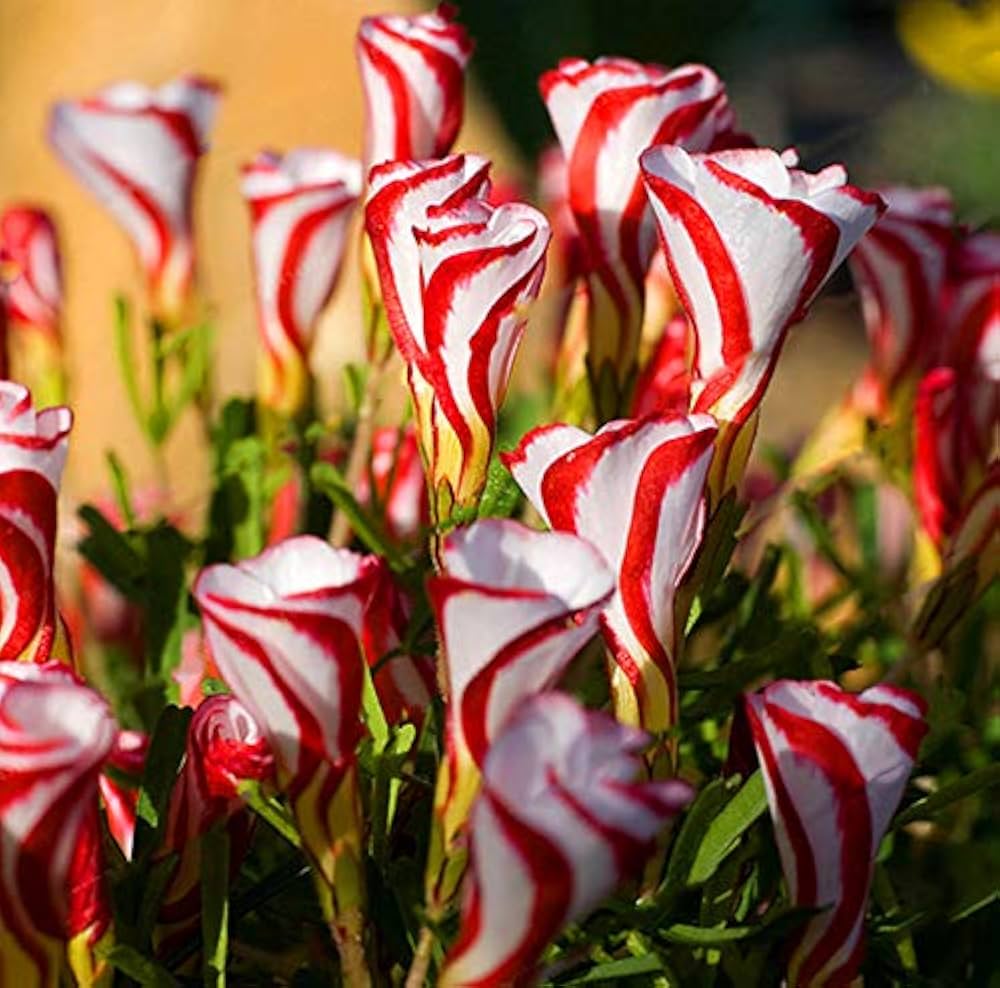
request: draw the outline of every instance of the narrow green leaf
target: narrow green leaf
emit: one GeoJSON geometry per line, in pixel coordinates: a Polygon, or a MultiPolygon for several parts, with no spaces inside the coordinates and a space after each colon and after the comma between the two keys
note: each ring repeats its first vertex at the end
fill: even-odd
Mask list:
{"type": "Polygon", "coordinates": [[[205,988],[225,988],[228,947],[230,847],[228,833],[223,827],[214,827],[201,837],[201,894],[203,954],[203,974],[205,988]]]}
{"type": "Polygon", "coordinates": [[[136,373],[135,356],[132,344],[131,312],[129,303],[125,297],[120,295],[115,298],[114,307],[114,334],[116,354],[130,406],[136,421],[145,435],[149,436],[147,416],[136,373]]]}
{"type": "Polygon", "coordinates": [[[767,805],[762,773],[758,770],[748,779],[708,825],[686,880],[689,886],[702,884],[712,876],[723,860],[736,846],[743,833],[765,812],[767,805]]]}
{"type": "Polygon", "coordinates": [[[494,517],[507,518],[512,516],[520,503],[522,495],[520,489],[510,473],[497,457],[490,462],[486,485],[478,506],[477,515],[480,518],[494,517]]]}
{"type": "Polygon", "coordinates": [[[78,516],[87,527],[87,533],[77,546],[80,554],[99,571],[101,575],[129,600],[135,603],[141,603],[146,569],[144,561],[128,537],[113,526],[97,508],[90,505],[84,505],[78,511],[78,516]]]}
{"type": "Polygon", "coordinates": [[[362,699],[363,719],[371,735],[375,754],[379,755],[384,751],[389,739],[389,727],[374,685],[370,667],[365,663],[363,667],[363,688],[362,699]]]}
{"type": "Polygon", "coordinates": [[[354,415],[357,416],[364,399],[370,369],[368,364],[359,364],[350,361],[344,366],[343,371],[345,390],[350,408],[354,415]]]}
{"type": "Polygon", "coordinates": [[[183,346],[179,351],[183,369],[181,379],[176,393],[167,405],[170,427],[174,424],[187,407],[204,389],[209,372],[214,334],[211,326],[203,324],[188,331],[183,346]]]}
{"type": "Polygon", "coordinates": [[[560,983],[567,988],[573,986],[606,982],[617,984],[619,979],[664,972],[663,961],[655,954],[650,953],[639,957],[627,957],[603,963],[591,968],[585,975],[560,983]]]}
{"type": "Polygon", "coordinates": [[[111,476],[112,488],[127,529],[134,529],[136,525],[136,519],[133,511],[132,500],[126,473],[123,465],[114,451],[108,449],[106,458],[111,476]]]}
{"type": "Polygon", "coordinates": [[[697,947],[709,947],[720,946],[746,939],[761,932],[761,927],[753,926],[740,926],[705,928],[689,924],[677,923],[663,929],[660,933],[668,942],[697,947]]]}
{"type": "Polygon", "coordinates": [[[992,764],[983,767],[919,800],[897,815],[893,823],[894,828],[902,827],[917,820],[928,819],[942,809],[959,800],[975,794],[989,787],[1000,784],[1000,764],[992,764]]]}
{"type": "Polygon", "coordinates": [[[294,847],[301,848],[301,839],[293,819],[287,809],[279,802],[266,796],[263,792],[258,782],[249,780],[239,784],[238,789],[240,796],[250,809],[263,819],[282,837],[294,847]]]}
{"type": "Polygon", "coordinates": [[[184,754],[188,727],[193,711],[168,705],[160,715],[152,734],[137,805],[137,814],[134,844],[134,859],[141,862],[159,846],[166,821],[170,795],[184,754]]]}
{"type": "Polygon", "coordinates": [[[180,984],[166,969],[134,948],[124,944],[115,944],[106,951],[98,950],[98,954],[116,969],[134,980],[143,988],[180,988],[180,984]]]}

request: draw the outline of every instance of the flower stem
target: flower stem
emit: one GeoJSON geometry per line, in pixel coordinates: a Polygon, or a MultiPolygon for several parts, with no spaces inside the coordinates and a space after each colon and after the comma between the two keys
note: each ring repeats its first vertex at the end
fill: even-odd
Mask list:
{"type": "Polygon", "coordinates": [[[404,988],[423,988],[426,980],[431,958],[434,941],[434,935],[430,927],[425,924],[420,931],[417,946],[405,983],[404,988]]]}

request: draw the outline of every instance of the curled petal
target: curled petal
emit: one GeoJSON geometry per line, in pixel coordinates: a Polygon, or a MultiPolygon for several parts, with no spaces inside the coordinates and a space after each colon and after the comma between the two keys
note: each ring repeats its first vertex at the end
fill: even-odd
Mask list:
{"type": "Polygon", "coordinates": [[[308,358],[318,317],[332,294],[342,261],[348,224],[361,187],[360,164],[333,151],[303,148],[282,156],[265,151],[243,169],[242,190],[250,208],[253,227],[253,247],[260,331],[266,357],[262,370],[262,400],[267,406],[287,415],[299,413],[309,398],[308,358]]]}
{"type": "Polygon", "coordinates": [[[0,981],[6,985],[56,987],[67,964],[84,984],[104,965],[95,961],[94,948],[110,932],[111,914],[104,887],[97,783],[103,762],[112,750],[117,729],[104,699],[80,683],[72,672],[58,663],[37,664],[0,662],[0,865],[0,981]]]}
{"type": "Polygon", "coordinates": [[[883,405],[903,378],[920,372],[936,358],[933,351],[941,330],[941,298],[952,240],[953,205],[948,191],[938,188],[891,187],[879,190],[888,209],[866,235],[861,238],[851,256],[850,267],[859,288],[871,353],[871,369],[880,388],[883,405]]]}
{"type": "Polygon", "coordinates": [[[114,775],[102,773],[99,780],[99,787],[109,831],[127,860],[131,860],[134,839],[139,788],[149,746],[149,736],[141,731],[124,730],[119,732],[112,750],[107,759],[107,765],[121,775],[129,776],[130,785],[123,783],[114,775]]]}
{"type": "Polygon", "coordinates": [[[20,659],[45,662],[53,653],[59,629],[52,575],[57,521],[57,500],[73,416],[65,406],[35,412],[30,393],[24,387],[0,380],[0,660],[20,659]]]}
{"type": "Polygon", "coordinates": [[[504,396],[527,316],[527,305],[538,295],[550,231],[545,216],[526,204],[508,203],[494,208],[485,200],[487,163],[457,155],[441,161],[418,163],[408,162],[374,168],[366,217],[391,332],[406,364],[419,435],[438,514],[447,506],[474,504],[485,483],[487,467],[495,439],[496,415],[504,396]]]}
{"type": "Polygon", "coordinates": [[[398,541],[407,542],[415,539],[429,522],[429,509],[425,479],[416,432],[411,422],[401,428],[388,426],[377,428],[373,434],[370,476],[362,475],[356,493],[358,502],[379,510],[384,516],[387,535],[398,541]]]}
{"type": "Polygon", "coordinates": [[[11,206],[0,215],[0,258],[12,268],[13,277],[9,278],[7,303],[9,316],[13,321],[58,338],[63,293],[61,261],[55,225],[46,211],[30,206],[11,206]]]}
{"type": "Polygon", "coordinates": [[[450,151],[462,122],[464,95],[464,71],[473,46],[464,29],[453,21],[453,10],[445,3],[434,12],[414,16],[390,15],[363,18],[357,35],[356,54],[361,75],[365,107],[364,159],[366,171],[380,162],[441,157],[450,151]]]}
{"type": "Polygon", "coordinates": [[[616,592],[602,615],[602,628],[616,665],[611,681],[617,712],[622,721],[660,732],[676,723],[677,699],[674,663],[683,622],[675,614],[675,593],[701,541],[705,517],[704,488],[717,427],[710,415],[611,422],[593,436],[575,427],[559,425],[538,428],[523,438],[517,450],[503,458],[521,489],[551,527],[586,538],[598,548],[617,575],[616,592]]]}
{"type": "Polygon", "coordinates": [[[244,706],[232,695],[217,695],[208,698],[198,707],[190,723],[183,766],[172,793],[163,852],[177,854],[177,863],[162,902],[156,939],[159,951],[166,953],[190,936],[200,914],[201,845],[200,838],[216,825],[225,824],[230,834],[231,870],[238,870],[250,836],[250,821],[238,792],[239,783],[249,780],[261,781],[270,777],[275,766],[261,729],[244,706]]]}
{"type": "Polygon", "coordinates": [[[788,983],[802,986],[847,985],[857,975],[863,953],[863,923],[874,857],[904,790],[926,726],[924,701],[907,690],[881,684],[854,696],[830,682],[784,680],[745,698],[751,731],[762,770],[783,869],[794,905],[825,910],[808,922],[797,941],[789,963],[788,983]]]}
{"type": "Polygon", "coordinates": [[[801,317],[826,280],[878,217],[883,205],[878,196],[848,185],[843,167],[833,165],[814,175],[792,167],[776,151],[760,148],[691,155],[677,146],[652,147],[642,155],[641,165],[672,278],[697,336],[694,411],[710,411],[722,424],[721,449],[713,468],[713,495],[720,495],[737,481],[742,468],[734,446],[739,429],[749,423],[768,385],[788,327],[801,317]]]}
{"type": "Polygon", "coordinates": [[[657,144],[678,144],[692,151],[708,151],[733,122],[724,87],[714,72],[702,65],[685,65],[672,70],[619,58],[600,58],[592,64],[580,59],[566,59],[539,79],[540,89],[566,158],[569,202],[586,249],[586,261],[593,312],[588,360],[593,379],[598,380],[606,364],[621,392],[626,392],[636,364],[642,320],[643,286],[656,243],[656,229],[643,188],[638,159],[643,150],[657,144]]]}
{"type": "Polygon", "coordinates": [[[192,191],[199,157],[205,149],[219,94],[216,84],[197,77],[181,77],[153,90],[137,82],[121,82],[109,86],[89,98],[55,103],[49,122],[49,140],[65,163],[114,216],[132,242],[146,274],[153,313],[171,325],[183,314],[194,283],[194,244],[192,224],[192,191]]]}
{"type": "Polygon", "coordinates": [[[646,736],[601,713],[587,711],[566,695],[549,693],[527,699],[491,748],[484,767],[482,791],[474,807],[470,826],[471,858],[459,937],[450,953],[439,983],[443,986],[489,986],[525,982],[543,949],[566,924],[585,917],[622,881],[636,872],[651,849],[654,837],[692,798],[690,786],[680,781],[636,783],[646,736]]]}
{"type": "Polygon", "coordinates": [[[677,315],[668,322],[652,354],[637,380],[632,408],[632,416],[638,418],[653,415],[684,415],[690,406],[691,374],[690,369],[693,346],[693,341],[690,324],[684,315],[677,315]]]}

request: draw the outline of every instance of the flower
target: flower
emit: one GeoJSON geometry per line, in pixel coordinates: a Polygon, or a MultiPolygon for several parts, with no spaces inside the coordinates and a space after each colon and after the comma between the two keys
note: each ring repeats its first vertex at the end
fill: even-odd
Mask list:
{"type": "Polygon", "coordinates": [[[103,762],[111,752],[117,730],[107,704],[63,665],[2,662],[0,666],[0,859],[0,980],[6,985],[43,988],[60,984],[68,967],[80,985],[93,985],[106,967],[96,956],[98,946],[112,938],[110,909],[103,880],[102,832],[99,818],[98,781],[103,762]]]}
{"type": "Polygon", "coordinates": [[[51,110],[49,140],[64,162],[119,222],[132,242],[146,276],[152,314],[168,327],[176,324],[188,306],[194,282],[195,256],[192,215],[192,195],[198,160],[204,151],[220,91],[213,82],[187,75],[153,90],[137,82],[116,82],[89,98],[57,102],[51,110]]]}
{"type": "Polygon", "coordinates": [[[678,146],[659,146],[642,153],[641,166],[673,281],[695,330],[697,341],[692,411],[712,413],[720,422],[719,450],[712,467],[711,490],[714,501],[739,482],[752,443],[758,407],[772,375],[788,327],[803,316],[815,295],[884,208],[878,196],[846,184],[846,173],[841,166],[831,166],[814,175],[792,167],[776,151],[760,148],[691,155],[678,146]]]}
{"type": "Polygon", "coordinates": [[[0,256],[12,266],[13,276],[9,282],[7,304],[11,321],[36,330],[52,338],[58,343],[63,291],[60,253],[55,226],[50,216],[42,209],[26,205],[9,206],[0,216],[0,256]]]}
{"type": "Polygon", "coordinates": [[[675,593],[700,544],[705,522],[704,488],[717,427],[709,415],[667,419],[656,418],[610,422],[594,435],[568,425],[543,426],[528,433],[515,451],[503,458],[526,497],[552,528],[585,537],[598,548],[616,574],[616,592],[601,617],[602,629],[615,663],[610,675],[616,714],[623,722],[659,732],[674,726],[677,716],[677,691],[675,669],[685,617],[675,613],[675,593]]]}
{"type": "Polygon", "coordinates": [[[407,654],[400,650],[407,636],[412,607],[410,597],[396,584],[389,566],[379,558],[375,587],[366,610],[364,632],[365,654],[372,671],[373,683],[387,721],[393,725],[408,720],[419,724],[437,690],[433,660],[429,655],[407,654]]]}
{"type": "Polygon", "coordinates": [[[202,615],[207,643],[220,674],[260,728],[273,753],[278,784],[288,798],[306,849],[322,882],[321,893],[338,937],[360,936],[362,889],[359,812],[354,772],[355,746],[361,734],[360,712],[363,677],[361,636],[364,612],[372,590],[376,559],[337,549],[314,537],[299,535],[235,565],[216,564],[201,571],[193,591],[202,615]]]}
{"type": "Polygon", "coordinates": [[[390,15],[363,18],[356,39],[356,55],[361,75],[365,107],[364,163],[366,176],[372,166],[387,161],[436,158],[449,153],[463,120],[464,70],[474,47],[463,28],[454,22],[454,10],[443,3],[435,11],[414,16],[390,15]]]}
{"type": "Polygon", "coordinates": [[[526,308],[539,292],[549,234],[548,222],[542,214],[526,204],[510,203],[494,208],[486,203],[488,162],[469,156],[455,156],[435,162],[397,162],[372,169],[370,197],[366,209],[366,227],[371,240],[390,329],[406,365],[435,518],[445,518],[453,506],[474,505],[483,489],[495,440],[496,414],[503,399],[527,317],[526,308]]]}
{"type": "Polygon", "coordinates": [[[831,682],[782,680],[745,699],[746,710],[763,775],[782,865],[793,905],[825,910],[807,921],[789,960],[788,983],[798,986],[848,985],[858,973],[863,953],[863,922],[875,854],[901,797],[926,728],[924,701],[907,690],[883,684],[853,696],[831,682]]]}
{"type": "MultiPolygon", "coordinates": [[[[539,533],[510,520],[487,519],[451,533],[444,542],[440,574],[428,579],[428,593],[439,632],[447,691],[447,756],[439,776],[435,810],[447,855],[466,820],[482,766],[493,741],[511,715],[529,696],[553,686],[570,662],[597,632],[599,614],[613,591],[613,578],[597,551],[585,541],[567,533],[539,533]]],[[[435,886],[439,877],[433,849],[428,870],[432,902],[446,902],[452,890],[435,886]]]]}
{"type": "Polygon", "coordinates": [[[36,412],[29,391],[13,382],[0,381],[0,660],[46,661],[50,657],[65,657],[65,643],[59,640],[61,628],[56,610],[53,571],[57,518],[57,500],[73,416],[65,406],[36,412]]]}
{"type": "Polygon", "coordinates": [[[650,415],[686,414],[690,403],[691,380],[690,365],[693,340],[690,323],[684,315],[675,315],[666,325],[652,353],[637,379],[631,412],[633,417],[639,418],[650,415]]]}
{"type": "Polygon", "coordinates": [[[123,783],[114,775],[104,772],[99,779],[99,789],[109,831],[127,860],[131,860],[133,848],[140,783],[148,752],[150,739],[143,731],[123,730],[118,733],[113,747],[107,758],[107,766],[119,774],[128,776],[131,785],[123,783]]]}
{"type": "Polygon", "coordinates": [[[600,422],[623,411],[633,384],[643,318],[644,283],[656,245],[655,225],[643,190],[638,158],[651,145],[676,143],[694,151],[709,151],[734,122],[722,82],[704,65],[684,65],[672,70],[619,58],[601,58],[592,63],[572,57],[541,76],[538,84],[567,161],[568,199],[585,246],[590,306],[588,367],[600,422]]]}
{"type": "Polygon", "coordinates": [[[253,252],[261,337],[265,353],[260,375],[260,394],[263,405],[290,417],[303,411],[311,398],[308,359],[318,317],[332,294],[342,262],[348,224],[361,189],[360,164],[333,151],[302,148],[282,156],[265,150],[243,169],[242,190],[250,208],[253,228],[253,252]]]}
{"type": "Polygon", "coordinates": [[[625,878],[634,875],[650,852],[655,835],[693,798],[691,788],[682,781],[636,783],[645,734],[617,723],[604,713],[587,711],[567,695],[548,693],[528,698],[490,749],[484,768],[482,790],[473,810],[470,826],[471,866],[463,905],[460,931],[438,983],[442,986],[490,986],[525,982],[543,949],[568,923],[584,918],[625,878]]]}
{"type": "Polygon", "coordinates": [[[859,289],[871,353],[869,374],[874,385],[876,412],[883,412],[897,388],[927,367],[942,329],[941,300],[952,242],[953,206],[949,192],[940,188],[912,188],[897,186],[878,190],[888,209],[866,235],[860,239],[848,263],[859,289]]]}
{"type": "Polygon", "coordinates": [[[166,954],[187,940],[200,915],[202,853],[200,839],[214,826],[225,825],[229,833],[231,852],[231,866],[237,869],[248,846],[252,821],[244,809],[239,792],[239,784],[247,780],[262,781],[273,774],[274,763],[261,729],[245,707],[231,695],[217,695],[205,699],[195,712],[189,726],[183,765],[172,793],[162,854],[177,854],[177,863],[162,900],[156,937],[158,952],[166,954]]]}
{"type": "Polygon", "coordinates": [[[427,491],[416,432],[411,422],[402,427],[383,426],[374,430],[369,472],[361,475],[355,495],[359,503],[373,509],[384,515],[386,534],[396,542],[408,542],[418,537],[429,521],[429,509],[427,491]]]}

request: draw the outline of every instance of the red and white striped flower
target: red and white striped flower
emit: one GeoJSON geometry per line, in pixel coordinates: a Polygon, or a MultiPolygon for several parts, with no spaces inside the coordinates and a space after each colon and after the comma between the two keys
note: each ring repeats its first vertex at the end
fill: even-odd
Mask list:
{"type": "Polygon", "coordinates": [[[753,418],[769,382],[789,325],[802,318],[819,289],[877,218],[883,206],[878,196],[846,184],[846,173],[841,166],[831,166],[814,175],[791,167],[776,151],[760,148],[691,155],[675,145],[651,148],[642,155],[641,164],[672,278],[697,336],[693,411],[709,411],[720,421],[720,446],[712,471],[712,494],[719,497],[738,482],[752,441],[755,418],[743,438],[738,433],[753,418]]]}
{"type": "Polygon", "coordinates": [[[602,713],[588,711],[565,694],[549,693],[527,699],[491,748],[484,767],[482,790],[470,817],[471,867],[466,889],[459,936],[448,957],[438,985],[466,988],[528,983],[542,950],[567,924],[585,917],[619,884],[637,872],[652,849],[655,836],[692,799],[692,789],[682,781],[637,782],[646,736],[602,713]]]}
{"type": "Polygon", "coordinates": [[[19,659],[42,662],[55,655],[60,628],[53,583],[53,569],[57,519],[57,501],[73,414],[65,407],[35,411],[29,391],[13,382],[0,381],[0,660],[19,659]]]}
{"type": "Polygon", "coordinates": [[[939,549],[944,549],[959,527],[973,497],[979,491],[1000,455],[997,424],[1000,420],[1000,235],[987,232],[966,237],[957,245],[945,297],[947,332],[940,346],[941,365],[928,372],[920,383],[915,404],[914,492],[923,527],[939,549]]]}
{"type": "Polygon", "coordinates": [[[7,311],[7,288],[2,276],[2,268],[0,268],[0,381],[8,379],[10,374],[8,340],[8,327],[9,323],[7,311]]]}
{"type": "Polygon", "coordinates": [[[103,762],[111,751],[117,729],[107,705],[98,694],[81,684],[70,670],[56,663],[36,664],[0,662],[0,861],[0,984],[22,988],[55,988],[70,972],[81,986],[97,984],[105,970],[104,962],[96,959],[96,947],[112,937],[110,908],[103,882],[102,832],[99,816],[98,780],[103,762]]]}
{"type": "Polygon", "coordinates": [[[411,655],[399,651],[406,637],[412,608],[408,597],[396,583],[388,566],[380,558],[375,587],[366,610],[364,636],[366,658],[373,671],[373,683],[388,723],[396,724],[407,720],[420,723],[437,689],[433,659],[427,655],[411,655]]]}
{"type": "Polygon", "coordinates": [[[617,415],[632,387],[643,320],[644,281],[656,246],[656,231],[639,172],[639,154],[654,144],[679,144],[693,151],[707,151],[732,127],[733,117],[721,80],[704,65],[684,65],[673,70],[620,58],[601,58],[592,63],[573,57],[540,77],[539,87],[567,161],[569,202],[585,246],[591,309],[588,366],[601,421],[617,415]]]}
{"type": "Polygon", "coordinates": [[[384,518],[386,534],[395,541],[407,542],[417,537],[429,522],[429,509],[427,490],[416,432],[411,422],[400,428],[387,426],[376,429],[373,436],[369,476],[363,473],[355,493],[358,502],[376,510],[384,518]]]}
{"type": "Polygon", "coordinates": [[[288,416],[301,412],[310,399],[309,355],[317,321],[333,291],[342,262],[349,221],[361,189],[360,164],[331,150],[302,148],[282,156],[265,150],[243,169],[242,192],[250,207],[258,313],[264,357],[261,367],[260,397],[266,406],[288,416]]]}
{"type": "Polygon", "coordinates": [[[637,379],[631,412],[633,417],[654,415],[685,414],[690,406],[691,378],[691,361],[694,340],[690,324],[685,315],[679,314],[670,319],[664,328],[659,340],[637,379]]]}
{"type": "Polygon", "coordinates": [[[389,15],[362,18],[357,37],[356,54],[361,75],[365,107],[364,159],[366,174],[373,165],[388,161],[436,158],[449,153],[462,123],[464,98],[464,70],[474,47],[463,27],[455,23],[453,8],[442,3],[436,11],[413,16],[389,15]]]}
{"type": "MultiPolygon", "coordinates": [[[[465,822],[478,785],[479,773],[492,743],[516,709],[530,696],[553,686],[576,655],[598,631],[598,615],[613,591],[613,578],[596,549],[583,540],[566,533],[540,533],[510,520],[486,519],[452,533],[444,542],[440,574],[429,578],[428,591],[439,634],[448,694],[447,757],[439,777],[436,804],[437,819],[447,850],[465,822]]],[[[450,890],[431,887],[432,900],[446,901],[450,890]]],[[[430,861],[429,875],[434,881],[436,862],[430,861]]]]}
{"type": "Polygon", "coordinates": [[[11,266],[13,277],[9,278],[7,306],[11,320],[58,339],[62,304],[62,284],[61,261],[55,225],[44,210],[29,206],[13,206],[6,209],[0,217],[0,259],[11,266]]]}
{"type": "Polygon", "coordinates": [[[925,704],[915,693],[881,684],[854,696],[830,682],[783,680],[745,698],[752,735],[762,771],[783,870],[793,905],[825,910],[807,922],[795,945],[789,962],[788,985],[802,986],[847,985],[856,977],[862,959],[864,919],[875,854],[901,798],[925,731],[925,704]]]}
{"type": "Polygon", "coordinates": [[[516,451],[503,458],[526,497],[552,528],[582,536],[598,548],[617,575],[617,591],[601,617],[604,636],[615,662],[610,677],[617,716],[624,722],[660,733],[677,723],[677,692],[675,668],[685,617],[675,613],[675,593],[700,544],[705,522],[704,487],[717,429],[710,415],[619,421],[607,424],[594,435],[568,425],[543,426],[525,435],[516,451]]]}
{"type": "Polygon", "coordinates": [[[187,75],[153,89],[136,82],[121,82],[108,86],[91,97],[54,104],[48,133],[54,148],[80,181],[95,195],[121,225],[132,242],[146,276],[152,314],[168,325],[175,325],[187,306],[194,286],[195,254],[192,209],[192,195],[198,161],[206,146],[220,90],[213,82],[187,75]]]}
{"type": "Polygon", "coordinates": [[[359,810],[354,774],[355,746],[361,735],[360,713],[363,675],[361,638],[364,614],[372,589],[377,559],[334,548],[312,536],[293,537],[238,565],[214,564],[201,572],[193,591],[202,615],[208,647],[222,677],[259,726],[274,755],[278,784],[288,797],[306,848],[328,891],[337,888],[335,923],[359,921],[362,892],[359,810]]]}
{"type": "Polygon", "coordinates": [[[373,168],[366,218],[390,328],[405,363],[436,517],[448,512],[453,504],[463,506],[474,504],[483,488],[494,443],[497,410],[503,399],[527,317],[527,305],[536,298],[542,278],[550,228],[543,214],[526,204],[508,203],[495,208],[486,203],[488,162],[469,156],[455,156],[440,161],[391,163],[373,168]]]}
{"type": "Polygon", "coordinates": [[[905,380],[914,378],[933,360],[936,343],[943,329],[941,303],[952,240],[953,206],[949,192],[940,188],[912,188],[895,186],[878,190],[888,206],[886,212],[858,243],[850,258],[850,267],[859,289],[871,353],[870,372],[876,391],[877,411],[884,410],[892,393],[905,380]]]}
{"type": "Polygon", "coordinates": [[[127,860],[131,860],[134,840],[139,789],[150,742],[149,736],[142,731],[122,730],[118,734],[113,747],[107,758],[107,766],[114,770],[115,774],[102,773],[99,780],[99,788],[109,832],[127,860]],[[119,780],[122,775],[127,776],[129,784],[119,780]]]}
{"type": "Polygon", "coordinates": [[[190,723],[183,766],[172,793],[162,853],[177,855],[177,863],[162,901],[156,938],[158,951],[166,954],[189,938],[200,914],[201,896],[201,838],[213,827],[224,824],[229,832],[232,864],[237,867],[247,847],[252,823],[239,794],[240,782],[267,780],[273,773],[274,763],[261,729],[245,707],[231,695],[216,695],[206,699],[195,712],[190,723]]]}

